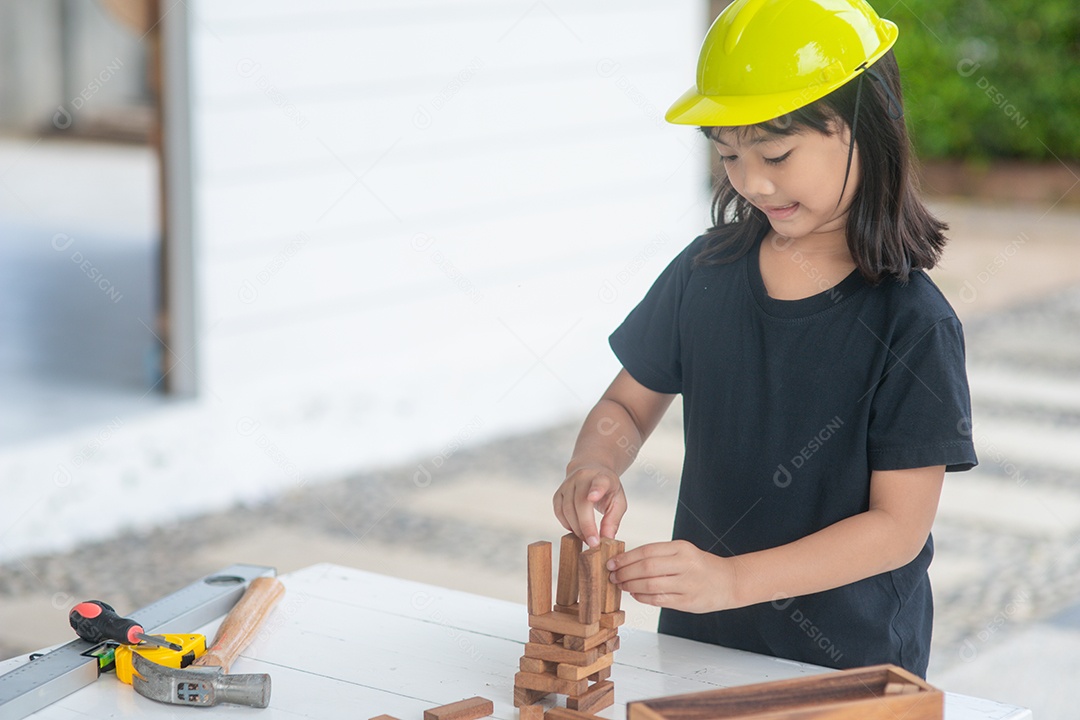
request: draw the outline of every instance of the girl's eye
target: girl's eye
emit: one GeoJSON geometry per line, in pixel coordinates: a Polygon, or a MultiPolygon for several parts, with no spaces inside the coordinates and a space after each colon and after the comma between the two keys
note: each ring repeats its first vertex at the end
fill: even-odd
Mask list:
{"type": "Polygon", "coordinates": [[[734,161],[739,156],[735,155],[720,155],[720,159],[724,162],[734,161]]]}
{"type": "Polygon", "coordinates": [[[789,151],[780,156],[773,158],[764,158],[765,162],[772,165],[776,165],[780,164],[786,160],[791,154],[792,150],[789,151]]]}

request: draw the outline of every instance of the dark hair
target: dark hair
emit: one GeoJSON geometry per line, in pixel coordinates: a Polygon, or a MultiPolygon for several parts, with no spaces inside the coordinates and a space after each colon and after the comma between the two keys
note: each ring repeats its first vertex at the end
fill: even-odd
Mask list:
{"type": "MultiPolygon", "coordinates": [[[[715,140],[722,129],[745,135],[753,128],[774,135],[787,136],[810,129],[830,135],[837,131],[837,120],[854,127],[861,181],[851,202],[846,225],[847,246],[863,277],[875,285],[890,274],[905,283],[914,269],[930,269],[937,263],[946,242],[944,232],[948,226],[933,215],[922,202],[913,166],[914,157],[903,117],[899,68],[891,49],[860,76],[813,103],[778,118],[749,126],[700,128],[707,137],[715,140]],[[858,123],[853,123],[857,93],[861,93],[858,123]],[[895,101],[881,85],[887,84],[895,101]]],[[[708,229],[705,248],[695,259],[695,264],[726,264],[742,256],[752,248],[769,225],[766,215],[737,194],[726,174],[719,178],[712,204],[712,228],[708,229]]]]}

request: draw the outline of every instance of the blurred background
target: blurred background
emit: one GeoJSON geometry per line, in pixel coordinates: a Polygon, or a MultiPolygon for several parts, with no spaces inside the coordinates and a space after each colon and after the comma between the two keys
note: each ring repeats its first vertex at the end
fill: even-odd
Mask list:
{"type": "MultiPolygon", "coordinates": [[[[582,419],[619,368],[605,341],[667,263],[709,223],[710,148],[694,131],[662,122],[667,105],[692,84],[700,39],[725,2],[666,2],[272,1],[0,0],[0,659],[69,639],[66,612],[78,600],[99,596],[126,613],[234,561],[271,564],[282,572],[331,561],[517,601],[524,599],[524,546],[562,533],[549,508],[582,419]]],[[[929,679],[943,688],[1034,708],[1036,719],[1074,717],[1066,696],[1080,660],[1080,137],[1080,8],[1070,0],[1040,2],[875,2],[877,12],[897,23],[906,108],[927,201],[952,229],[943,264],[931,273],[965,323],[979,468],[948,478],[935,531],[935,643],[929,679]]],[[[620,535],[631,545],[669,538],[683,452],[677,403],[626,476],[631,508],[620,535]]],[[[656,612],[630,602],[630,626],[655,629],[656,612]]]]}

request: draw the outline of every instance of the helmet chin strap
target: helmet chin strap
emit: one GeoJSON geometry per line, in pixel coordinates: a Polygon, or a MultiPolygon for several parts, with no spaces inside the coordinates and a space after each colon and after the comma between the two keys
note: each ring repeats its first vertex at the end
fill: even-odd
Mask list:
{"type": "Polygon", "coordinates": [[[887,98],[887,113],[890,119],[894,120],[898,120],[903,117],[903,109],[900,102],[887,83],[874,68],[868,68],[865,72],[871,79],[876,81],[881,87],[887,98]]]}
{"type": "Polygon", "coordinates": [[[884,79],[872,68],[868,68],[857,78],[856,94],[846,167],[844,180],[836,208],[839,208],[843,198],[850,172],[855,140],[859,118],[863,77],[868,76],[881,86],[887,98],[887,113],[891,120],[898,120],[904,116],[902,106],[884,79]]]}

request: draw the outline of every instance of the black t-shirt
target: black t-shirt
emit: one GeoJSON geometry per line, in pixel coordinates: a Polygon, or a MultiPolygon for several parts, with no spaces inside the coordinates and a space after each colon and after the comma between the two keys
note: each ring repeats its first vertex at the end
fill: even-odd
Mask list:
{"type": "MultiPolygon", "coordinates": [[[[657,392],[683,394],[685,457],[673,536],[721,556],[738,555],[786,544],[868,509],[870,471],[945,465],[949,471],[970,470],[977,462],[970,431],[970,404],[961,325],[948,302],[924,272],[914,272],[906,284],[891,278],[871,287],[856,270],[835,287],[803,300],[783,301],[768,297],[758,267],[760,240],[746,255],[727,265],[694,267],[693,259],[706,245],[702,235],[675,258],[609,340],[624,368],[640,383],[657,392]]],[[[828,591],[709,614],[662,610],[659,630],[664,633],[835,668],[892,662],[925,677],[934,611],[927,570],[934,551],[931,537],[918,556],[904,567],[828,591]]]]}

